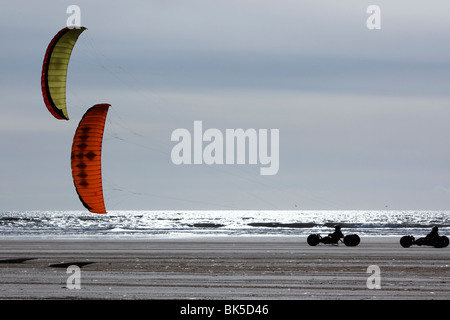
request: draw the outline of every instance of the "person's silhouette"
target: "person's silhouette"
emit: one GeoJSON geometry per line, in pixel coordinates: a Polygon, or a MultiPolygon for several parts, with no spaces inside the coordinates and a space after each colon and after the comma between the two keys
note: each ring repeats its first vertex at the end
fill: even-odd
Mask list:
{"type": "Polygon", "coordinates": [[[438,227],[436,226],[434,226],[429,234],[426,236],[422,238],[417,239],[414,243],[420,246],[421,245],[433,245],[439,238],[438,227]]]}
{"type": "Polygon", "coordinates": [[[339,225],[335,226],[335,231],[327,236],[333,241],[330,242],[334,243],[338,243],[340,239],[344,237],[343,233],[341,232],[341,228],[339,225]]]}

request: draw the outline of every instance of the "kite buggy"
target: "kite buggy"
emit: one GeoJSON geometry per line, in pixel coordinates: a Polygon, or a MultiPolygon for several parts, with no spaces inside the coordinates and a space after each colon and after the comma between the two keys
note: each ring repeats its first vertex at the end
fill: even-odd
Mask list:
{"type": "Polygon", "coordinates": [[[408,235],[404,236],[400,239],[400,243],[402,247],[408,248],[412,245],[423,246],[421,245],[433,246],[436,248],[443,248],[448,246],[449,242],[448,237],[444,236],[440,236],[438,233],[438,227],[434,226],[429,234],[425,237],[420,238],[416,240],[413,235],[408,235]]]}
{"type": "Polygon", "coordinates": [[[360,237],[356,234],[352,234],[344,236],[341,230],[340,226],[335,226],[335,231],[327,236],[323,237],[319,234],[312,234],[307,237],[307,243],[311,246],[315,246],[319,244],[319,243],[328,244],[338,245],[341,241],[347,246],[357,246],[360,242],[360,237]]]}

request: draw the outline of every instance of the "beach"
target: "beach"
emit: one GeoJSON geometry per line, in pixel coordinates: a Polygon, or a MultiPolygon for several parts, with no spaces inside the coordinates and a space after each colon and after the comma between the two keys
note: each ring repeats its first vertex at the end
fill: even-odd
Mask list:
{"type": "Polygon", "coordinates": [[[450,299],[450,248],[417,247],[401,248],[398,237],[362,237],[358,247],[323,245],[312,247],[306,243],[306,238],[289,236],[277,237],[266,236],[216,237],[203,237],[131,239],[47,239],[43,238],[5,239],[0,240],[0,299],[74,299],[139,300],[143,299],[254,300],[348,300],[380,299],[385,300],[403,299],[411,300],[450,299]]]}

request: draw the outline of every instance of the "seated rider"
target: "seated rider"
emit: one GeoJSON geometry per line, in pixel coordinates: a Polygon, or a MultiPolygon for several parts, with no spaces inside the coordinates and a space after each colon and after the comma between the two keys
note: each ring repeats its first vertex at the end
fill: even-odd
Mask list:
{"type": "Polygon", "coordinates": [[[435,225],[432,229],[432,230],[426,237],[426,239],[430,241],[435,241],[438,237],[439,239],[438,229],[437,225],[436,227],[435,225]]]}
{"type": "Polygon", "coordinates": [[[431,231],[426,237],[417,239],[416,242],[417,245],[433,245],[436,240],[439,239],[438,228],[437,226],[434,226],[431,231]]]}
{"type": "Polygon", "coordinates": [[[343,233],[341,232],[341,228],[338,224],[336,227],[335,225],[335,231],[327,236],[330,237],[332,241],[332,242],[337,243],[339,240],[340,239],[344,237],[343,233]]]}

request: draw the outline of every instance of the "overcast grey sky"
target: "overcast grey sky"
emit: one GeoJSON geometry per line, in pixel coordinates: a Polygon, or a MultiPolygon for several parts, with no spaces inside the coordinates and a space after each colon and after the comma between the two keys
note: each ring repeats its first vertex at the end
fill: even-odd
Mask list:
{"type": "Polygon", "coordinates": [[[450,22],[448,1],[333,1],[268,0],[88,1],[20,1],[1,2],[0,99],[0,210],[84,210],[76,195],[70,172],[70,151],[74,132],[84,112],[94,104],[105,102],[112,104],[106,126],[103,153],[104,190],[107,210],[124,209],[386,209],[450,209],[450,22]],[[194,120],[202,120],[204,129],[280,129],[280,162],[278,175],[260,176],[259,165],[173,165],[169,154],[176,143],[169,139],[176,128],[186,128],[192,132],[194,120]],[[57,120],[47,111],[41,95],[40,76],[44,54],[50,40],[66,23],[68,5],[77,4],[81,10],[81,24],[86,27],[74,48],[68,70],[67,89],[68,121],[57,120]],[[374,4],[381,8],[381,30],[368,30],[366,7],[374,4]]]}

